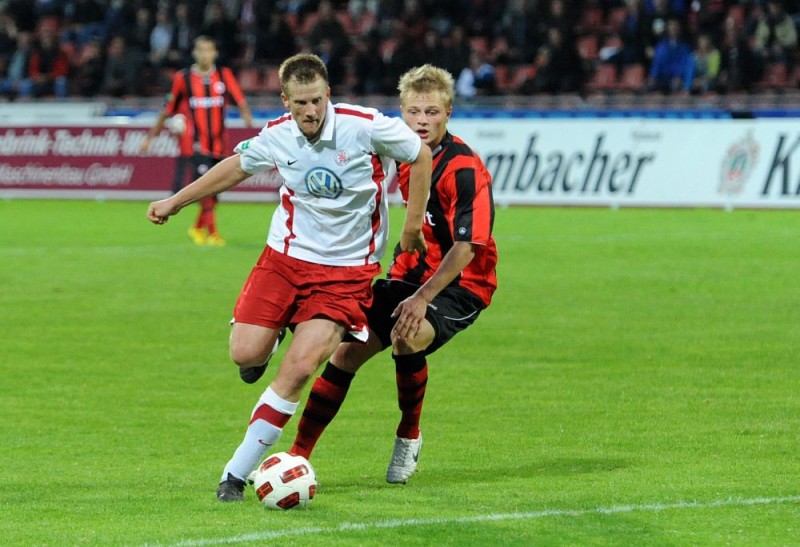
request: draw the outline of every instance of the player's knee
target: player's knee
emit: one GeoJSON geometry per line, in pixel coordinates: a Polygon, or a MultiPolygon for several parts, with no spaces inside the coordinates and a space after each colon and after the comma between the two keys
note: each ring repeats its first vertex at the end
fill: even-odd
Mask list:
{"type": "Polygon", "coordinates": [[[230,355],[235,364],[241,367],[252,367],[262,365],[266,358],[263,351],[259,348],[257,348],[250,344],[243,343],[232,339],[230,346],[230,355]]]}
{"type": "Polygon", "coordinates": [[[397,355],[406,355],[416,353],[422,351],[427,347],[428,343],[420,338],[404,339],[395,338],[393,341],[393,353],[397,355]]]}

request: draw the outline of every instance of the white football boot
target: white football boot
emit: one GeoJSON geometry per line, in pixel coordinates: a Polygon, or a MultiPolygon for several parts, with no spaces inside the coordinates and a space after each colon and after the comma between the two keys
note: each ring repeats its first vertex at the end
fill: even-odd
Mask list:
{"type": "Polygon", "coordinates": [[[415,473],[422,444],[422,436],[420,432],[420,436],[416,439],[408,439],[397,437],[395,439],[394,447],[390,463],[387,470],[386,479],[388,483],[398,483],[405,484],[411,476],[415,473]]]}

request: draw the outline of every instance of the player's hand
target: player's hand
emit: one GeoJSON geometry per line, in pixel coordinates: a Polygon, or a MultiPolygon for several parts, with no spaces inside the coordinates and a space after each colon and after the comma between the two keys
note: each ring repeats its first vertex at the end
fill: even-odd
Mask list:
{"type": "Polygon", "coordinates": [[[393,312],[391,318],[397,318],[393,331],[396,338],[405,341],[409,341],[415,338],[419,332],[422,322],[425,318],[428,303],[422,296],[415,294],[399,303],[393,312]]]}
{"type": "Polygon", "coordinates": [[[160,225],[166,223],[169,217],[179,212],[180,208],[171,198],[168,198],[163,200],[152,202],[149,206],[147,212],[147,219],[156,224],[160,225]]]}
{"type": "Polygon", "coordinates": [[[139,150],[141,154],[145,154],[148,150],[151,142],[151,140],[149,136],[147,136],[141,143],[140,148],[139,150]]]}
{"type": "Polygon", "coordinates": [[[423,251],[427,250],[427,246],[423,234],[421,230],[415,232],[413,231],[404,231],[401,233],[399,245],[402,252],[406,252],[423,251]]]}

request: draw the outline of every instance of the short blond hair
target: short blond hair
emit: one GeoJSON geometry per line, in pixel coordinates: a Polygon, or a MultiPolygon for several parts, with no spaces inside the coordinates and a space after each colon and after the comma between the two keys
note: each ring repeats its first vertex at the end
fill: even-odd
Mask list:
{"type": "Polygon", "coordinates": [[[288,82],[293,78],[299,83],[306,84],[313,82],[318,77],[322,78],[327,84],[329,81],[327,67],[320,57],[316,55],[308,53],[300,53],[286,59],[280,66],[278,71],[281,87],[285,93],[288,82]]]}
{"type": "Polygon", "coordinates": [[[454,99],[454,80],[451,74],[447,70],[428,64],[411,69],[401,76],[399,81],[398,88],[400,95],[401,104],[404,104],[410,93],[423,94],[428,94],[434,92],[439,92],[443,100],[445,107],[451,107],[454,99]]]}

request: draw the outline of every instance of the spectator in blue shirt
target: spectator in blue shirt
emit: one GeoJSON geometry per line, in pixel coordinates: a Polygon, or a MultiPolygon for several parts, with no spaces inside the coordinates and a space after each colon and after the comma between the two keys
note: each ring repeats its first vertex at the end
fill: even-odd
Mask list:
{"type": "Polygon", "coordinates": [[[682,40],[681,33],[681,25],[678,19],[670,19],[667,24],[667,31],[665,36],[657,45],[649,77],[649,89],[661,91],[666,94],[678,91],[684,88],[686,76],[691,58],[691,50],[689,45],[682,40]]]}

